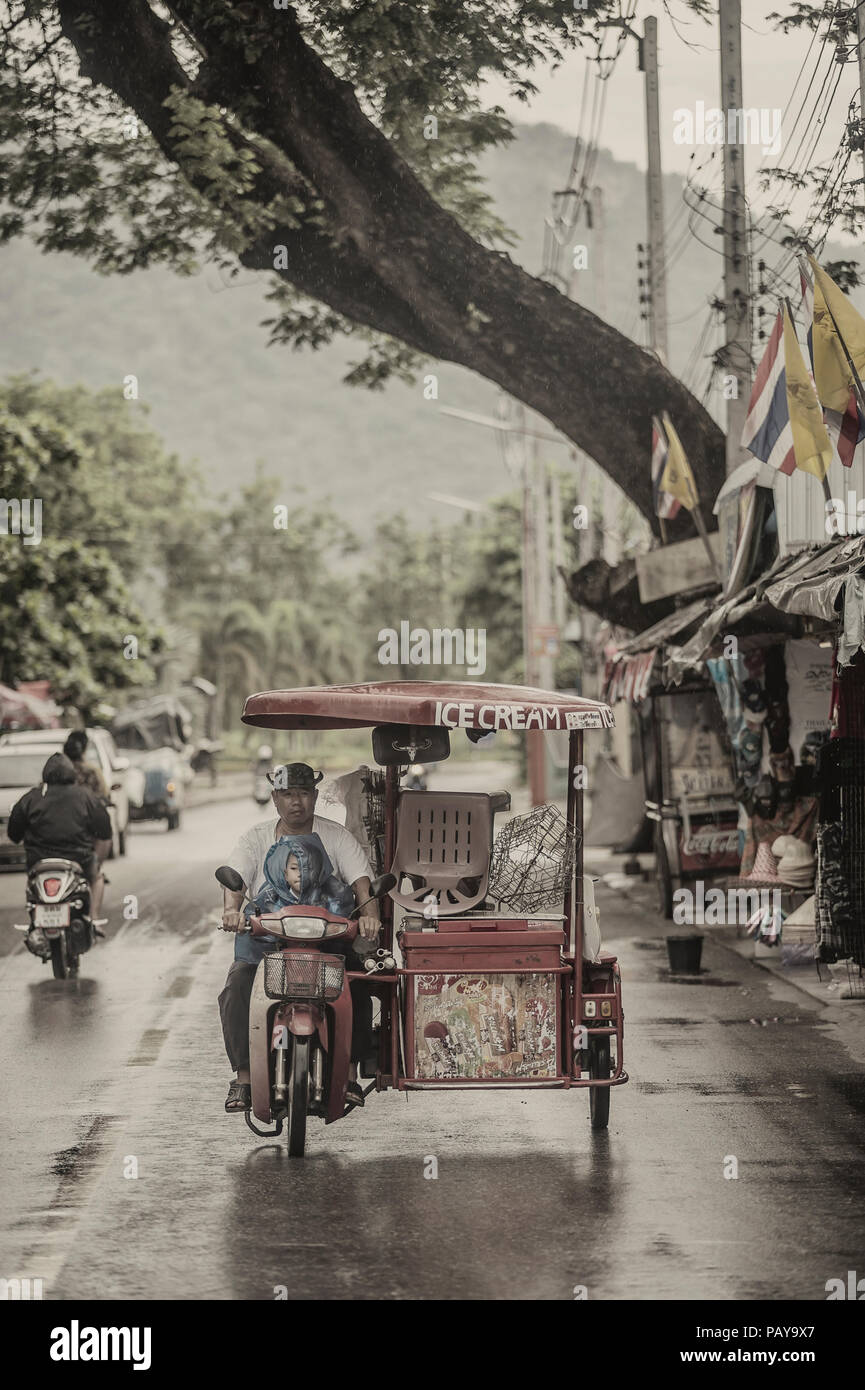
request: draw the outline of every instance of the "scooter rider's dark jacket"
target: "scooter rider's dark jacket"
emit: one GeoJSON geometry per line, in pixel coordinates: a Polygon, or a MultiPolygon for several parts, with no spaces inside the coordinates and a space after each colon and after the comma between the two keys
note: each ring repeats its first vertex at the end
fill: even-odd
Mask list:
{"type": "Polygon", "coordinates": [[[87,788],[76,781],[75,767],[63,753],[55,753],[49,757],[43,769],[43,784],[28,791],[11,810],[6,832],[12,842],[26,844],[28,869],[41,858],[59,857],[78,861],[89,861],[94,851],[94,840],[109,840],[112,836],[111,820],[104,803],[87,788]]]}

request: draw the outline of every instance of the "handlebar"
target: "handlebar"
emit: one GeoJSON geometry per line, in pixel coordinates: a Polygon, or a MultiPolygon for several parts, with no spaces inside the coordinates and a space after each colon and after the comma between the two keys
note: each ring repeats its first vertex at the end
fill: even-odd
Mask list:
{"type": "Polygon", "coordinates": [[[280,933],[264,923],[272,921],[289,921],[293,918],[319,920],[325,929],[329,926],[340,925],[342,930],[307,936],[309,941],[341,940],[354,941],[359,933],[358,923],[350,919],[320,912],[299,904],[286,907],[276,912],[254,915],[249,918],[245,931],[256,937],[272,937],[281,935],[292,936],[293,941],[306,939],[301,933],[293,937],[291,932],[280,933]]]}

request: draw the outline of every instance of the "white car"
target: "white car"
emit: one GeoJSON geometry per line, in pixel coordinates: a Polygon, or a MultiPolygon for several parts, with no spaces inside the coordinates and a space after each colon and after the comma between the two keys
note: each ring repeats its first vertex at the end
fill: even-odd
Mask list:
{"type": "MultiPolygon", "coordinates": [[[[8,733],[0,736],[0,862],[24,861],[23,851],[9,842],[5,834],[5,824],[12,807],[28,788],[40,784],[43,764],[52,753],[61,751],[71,729],[43,729],[8,733]]],[[[87,728],[88,741],[83,759],[100,770],[110,795],[109,812],[112,825],[112,848],[110,857],[125,854],[129,812],[130,790],[135,794],[139,789],[135,782],[143,777],[118,750],[110,731],[100,728],[87,728]]]]}

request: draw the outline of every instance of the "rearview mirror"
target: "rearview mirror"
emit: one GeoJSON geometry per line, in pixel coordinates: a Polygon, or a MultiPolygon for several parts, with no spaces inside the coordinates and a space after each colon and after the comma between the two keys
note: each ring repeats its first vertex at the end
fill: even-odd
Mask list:
{"type": "Polygon", "coordinates": [[[239,872],[230,866],[224,865],[218,868],[215,872],[215,878],[223,887],[233,892],[244,892],[244,882],[239,872]]]}

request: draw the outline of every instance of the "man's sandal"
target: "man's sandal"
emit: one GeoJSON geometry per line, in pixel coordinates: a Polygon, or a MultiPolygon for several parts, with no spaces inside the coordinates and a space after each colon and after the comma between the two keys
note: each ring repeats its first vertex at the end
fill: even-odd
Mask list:
{"type": "Polygon", "coordinates": [[[235,1079],[230,1084],[228,1094],[225,1103],[225,1113],[236,1113],[246,1111],[251,1108],[251,1083],[242,1083],[235,1079]]]}
{"type": "Polygon", "coordinates": [[[363,1106],[365,1102],[364,1094],[360,1085],[356,1082],[349,1082],[346,1089],[346,1103],[351,1106],[363,1106]]]}

